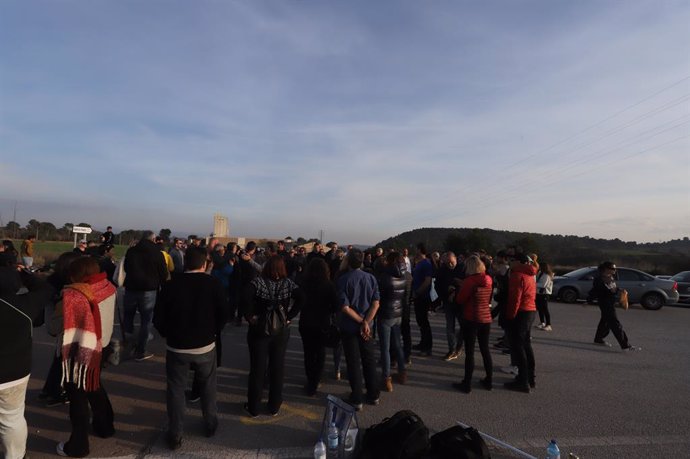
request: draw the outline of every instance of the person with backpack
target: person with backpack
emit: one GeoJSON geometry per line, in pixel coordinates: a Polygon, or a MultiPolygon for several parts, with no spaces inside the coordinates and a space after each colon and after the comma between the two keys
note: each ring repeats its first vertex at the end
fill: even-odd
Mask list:
{"type": "Polygon", "coordinates": [[[548,263],[542,263],[536,276],[537,286],[536,306],[539,316],[540,324],[536,327],[537,329],[550,332],[552,330],[550,313],[548,307],[548,299],[552,293],[553,285],[553,280],[554,274],[548,263]]]}

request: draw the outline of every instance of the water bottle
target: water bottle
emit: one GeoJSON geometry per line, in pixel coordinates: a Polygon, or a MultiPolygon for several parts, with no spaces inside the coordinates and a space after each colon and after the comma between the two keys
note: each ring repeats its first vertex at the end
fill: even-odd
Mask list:
{"type": "Polygon", "coordinates": [[[330,459],[339,458],[339,432],[337,427],[333,421],[328,430],[327,438],[328,458],[330,459]]]}
{"type": "Polygon", "coordinates": [[[560,451],[557,444],[555,440],[551,440],[547,448],[546,453],[547,451],[546,459],[560,459],[560,451]]]}
{"type": "Polygon", "coordinates": [[[320,437],[314,448],[314,459],[326,459],[326,447],[324,443],[320,437]]]}

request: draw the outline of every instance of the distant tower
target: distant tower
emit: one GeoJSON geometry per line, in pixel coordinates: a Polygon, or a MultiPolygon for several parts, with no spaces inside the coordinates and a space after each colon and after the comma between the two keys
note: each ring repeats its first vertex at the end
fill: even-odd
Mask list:
{"type": "Polygon", "coordinates": [[[214,225],[213,236],[218,237],[229,237],[229,227],[228,218],[220,214],[216,213],[214,216],[214,225]]]}

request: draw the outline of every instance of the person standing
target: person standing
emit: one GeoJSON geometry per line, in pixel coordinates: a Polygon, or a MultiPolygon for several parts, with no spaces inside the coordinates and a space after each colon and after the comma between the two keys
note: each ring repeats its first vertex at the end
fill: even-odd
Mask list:
{"type": "Polygon", "coordinates": [[[101,382],[101,367],[102,349],[108,342],[112,333],[114,309],[103,307],[107,302],[114,306],[116,290],[100,270],[97,260],[91,257],[82,257],[75,260],[69,265],[68,270],[72,283],[66,286],[63,292],[63,325],[61,354],[62,360],[62,380],[70,402],[69,414],[71,425],[71,434],[68,441],[58,443],[56,449],[59,456],[83,457],[89,454],[89,430],[90,424],[95,434],[102,438],[109,438],[115,434],[113,409],[108,396],[101,382]],[[106,316],[106,310],[111,312],[106,316]]]}
{"type": "Polygon", "coordinates": [[[613,262],[608,261],[601,264],[598,268],[598,272],[593,281],[593,288],[591,293],[597,300],[601,315],[593,343],[610,347],[610,344],[603,339],[612,331],[622,350],[629,351],[638,351],[642,348],[632,346],[629,342],[627,335],[623,329],[622,325],[618,319],[615,308],[615,304],[622,290],[617,287],[615,277],[617,268],[613,262]]]}
{"type": "Polygon", "coordinates": [[[0,269],[0,363],[0,427],[0,449],[4,451],[6,459],[20,459],[25,457],[28,431],[24,415],[26,394],[32,366],[32,338],[34,323],[39,326],[46,304],[50,301],[53,291],[49,284],[34,275],[22,271],[18,272],[15,266],[2,265],[0,269]],[[28,289],[28,293],[16,294],[22,285],[28,289]]]}
{"type": "Polygon", "coordinates": [[[464,266],[458,264],[456,255],[452,252],[445,252],[441,258],[441,266],[437,272],[435,282],[435,287],[444,310],[446,322],[446,331],[448,348],[448,352],[443,358],[444,361],[450,361],[458,358],[462,351],[462,330],[460,324],[461,312],[458,305],[454,302],[455,293],[465,275],[464,270],[464,266]],[[458,322],[458,329],[456,333],[456,322],[458,322]]]}
{"type": "Polygon", "coordinates": [[[244,405],[245,412],[251,417],[256,417],[262,397],[265,373],[268,368],[269,380],[268,410],[273,417],[279,413],[283,401],[282,394],[284,376],[284,359],[290,335],[289,324],[300,311],[304,299],[301,289],[288,277],[284,261],[281,256],[275,255],[267,260],[260,276],[251,281],[246,291],[242,312],[249,325],[247,336],[250,356],[250,366],[247,401],[244,405]],[[277,308],[286,320],[280,329],[271,331],[275,334],[266,334],[267,322],[270,311],[277,308]],[[288,309],[291,301],[293,301],[292,307],[288,309]]]}
{"type": "Polygon", "coordinates": [[[347,364],[349,381],[352,392],[349,402],[359,411],[363,406],[363,395],[362,378],[363,376],[367,391],[366,402],[372,405],[377,405],[379,401],[380,390],[377,381],[377,372],[371,326],[379,307],[380,295],[377,282],[374,276],[362,270],[364,255],[359,249],[352,249],[346,256],[348,270],[340,275],[337,280],[337,286],[341,315],[340,329],[342,342],[347,364]]]}
{"type": "Polygon", "coordinates": [[[493,287],[491,277],[486,274],[486,267],[479,257],[473,255],[468,258],[465,263],[466,276],[455,298],[455,302],[462,305],[462,334],[465,346],[465,376],[461,383],[452,384],[455,388],[466,393],[471,393],[471,382],[474,369],[474,353],[475,341],[478,341],[486,374],[485,378],[480,381],[483,387],[488,390],[492,389],[493,366],[489,346],[490,327],[492,322],[490,306],[493,287]]]}
{"type": "Polygon", "coordinates": [[[101,235],[100,240],[102,245],[114,245],[114,235],[112,231],[112,227],[108,226],[105,232],[101,235]]]}
{"type": "Polygon", "coordinates": [[[305,371],[307,379],[305,390],[308,396],[315,396],[322,377],[325,361],[326,347],[324,339],[332,323],[332,319],[338,308],[338,299],[335,286],[331,280],[328,266],[325,260],[317,257],[310,262],[301,280],[300,285],[304,293],[305,301],[300,313],[299,330],[302,339],[305,371]]]}
{"type": "Polygon", "coordinates": [[[506,306],[506,317],[511,354],[518,370],[515,380],[503,384],[507,389],[527,393],[535,386],[535,358],[531,343],[531,330],[536,312],[536,282],[535,277],[538,267],[535,267],[531,259],[526,254],[516,254],[510,266],[510,273],[508,299],[506,306]]]}
{"type": "Polygon", "coordinates": [[[134,318],[137,311],[140,315],[140,326],[139,333],[134,350],[134,357],[136,361],[142,361],[150,358],[154,355],[146,350],[147,342],[158,291],[163,282],[168,278],[169,274],[164,258],[159,248],[154,242],[154,232],[144,230],[141,241],[126,251],[124,262],[125,277],[124,284],[125,289],[124,302],[124,328],[127,333],[133,334],[134,326],[134,318]]]}
{"type": "Polygon", "coordinates": [[[429,318],[429,311],[432,302],[431,295],[432,280],[434,272],[431,260],[426,256],[427,252],[424,244],[420,243],[417,247],[417,254],[415,258],[415,265],[412,272],[413,281],[412,284],[412,292],[416,321],[420,329],[421,338],[419,343],[411,348],[419,351],[424,355],[431,356],[433,347],[432,334],[429,318]]]}
{"type": "Polygon", "coordinates": [[[174,238],[173,242],[173,246],[170,250],[170,256],[172,259],[174,268],[173,272],[178,273],[184,272],[184,257],[185,253],[183,247],[183,241],[178,238],[174,238]]]}
{"type": "Polygon", "coordinates": [[[29,235],[22,243],[20,247],[20,254],[22,259],[22,263],[25,268],[30,269],[33,265],[34,249],[35,235],[29,235]]]}
{"type": "Polygon", "coordinates": [[[185,409],[185,390],[187,383],[187,376],[190,369],[194,371],[194,380],[200,394],[205,436],[211,437],[215,434],[218,424],[216,397],[217,384],[216,380],[217,358],[216,342],[228,318],[227,296],[220,281],[206,274],[206,250],[192,247],[186,254],[184,273],[174,273],[170,281],[164,284],[156,303],[153,321],[154,326],[165,340],[167,345],[166,360],[166,376],[167,382],[166,397],[168,420],[167,444],[173,450],[181,447],[185,409]]]}
{"type": "Polygon", "coordinates": [[[548,299],[552,293],[553,285],[553,280],[554,274],[548,263],[542,263],[536,277],[537,285],[536,305],[539,316],[540,323],[537,327],[537,329],[545,331],[552,331],[550,312],[548,308],[548,299]]]}

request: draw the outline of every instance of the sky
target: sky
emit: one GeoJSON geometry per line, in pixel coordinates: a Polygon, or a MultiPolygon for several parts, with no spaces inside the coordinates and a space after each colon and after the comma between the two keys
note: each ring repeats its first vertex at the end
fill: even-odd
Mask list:
{"type": "Polygon", "coordinates": [[[168,0],[72,1],[0,0],[0,219],[6,225],[17,206],[17,221],[86,222],[98,229],[171,229],[175,235],[211,233],[214,212],[229,217],[231,236],[318,238],[346,243],[370,244],[419,227],[472,227],[652,242],[690,236],[690,4],[686,1],[352,1],[168,0]]]}

